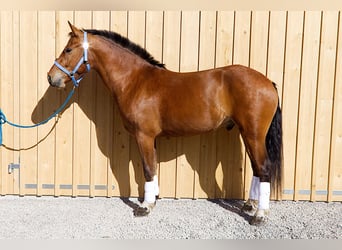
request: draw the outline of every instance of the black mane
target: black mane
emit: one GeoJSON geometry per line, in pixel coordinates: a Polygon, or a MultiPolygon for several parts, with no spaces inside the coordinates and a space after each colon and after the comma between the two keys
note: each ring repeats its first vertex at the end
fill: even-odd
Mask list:
{"type": "Polygon", "coordinates": [[[103,30],[88,29],[84,29],[84,31],[94,35],[102,36],[109,39],[123,47],[129,50],[140,57],[148,62],[152,65],[162,68],[165,68],[165,65],[154,59],[152,55],[139,45],[132,42],[128,39],[124,37],[117,33],[109,31],[103,30]]]}

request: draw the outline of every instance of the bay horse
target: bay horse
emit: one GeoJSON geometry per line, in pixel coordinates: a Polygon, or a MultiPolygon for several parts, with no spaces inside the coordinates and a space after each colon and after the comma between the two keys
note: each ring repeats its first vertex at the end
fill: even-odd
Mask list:
{"type": "Polygon", "coordinates": [[[136,216],[144,216],[150,213],[156,202],[156,198],[159,194],[155,141],[157,136],[186,136],[195,135],[214,130],[223,126],[230,129],[236,124],[242,137],[247,152],[250,158],[253,174],[249,196],[242,209],[245,213],[254,214],[249,224],[260,225],[266,222],[269,211],[269,204],[271,188],[279,192],[281,185],[282,161],[282,116],[275,84],[264,75],[250,68],[239,65],[234,65],[196,72],[178,73],[166,69],[164,65],[156,60],[143,48],[117,33],[109,31],[89,29],[79,29],[68,22],[71,29],[69,41],[59,57],[49,71],[47,76],[49,85],[63,89],[71,79],[76,87],[85,74],[92,68],[98,73],[113,95],[119,109],[125,127],[130,134],[135,137],[142,159],[145,180],[144,191],[144,200],[134,212],[136,216]]]}

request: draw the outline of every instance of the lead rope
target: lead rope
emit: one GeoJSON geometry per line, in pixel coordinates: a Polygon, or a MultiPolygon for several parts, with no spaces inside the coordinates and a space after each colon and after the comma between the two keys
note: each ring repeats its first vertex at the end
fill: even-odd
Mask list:
{"type": "Polygon", "coordinates": [[[61,106],[52,114],[46,119],[36,124],[30,125],[22,125],[18,124],[8,121],[5,115],[0,108],[0,146],[2,146],[3,137],[2,132],[2,125],[7,123],[8,124],[14,127],[21,128],[32,128],[37,127],[41,125],[45,124],[58,115],[65,107],[72,97],[75,91],[75,85],[71,90],[67,97],[61,106]]]}
{"type": "Polygon", "coordinates": [[[87,37],[87,32],[84,32],[84,36],[83,47],[84,48],[83,55],[76,66],[75,67],[72,71],[68,71],[66,68],[61,65],[56,61],[54,63],[55,66],[70,77],[74,85],[63,104],[52,114],[46,119],[36,124],[32,125],[22,125],[18,124],[8,121],[5,115],[0,108],[0,146],[2,146],[3,137],[2,132],[2,125],[6,123],[14,127],[21,128],[32,128],[37,127],[46,123],[58,115],[65,107],[72,97],[75,91],[75,88],[78,87],[80,82],[83,78],[83,76],[78,79],[75,78],[75,74],[83,63],[84,64],[86,65],[87,72],[91,71],[90,70],[90,65],[88,62],[88,51],[89,45],[87,37]]]}

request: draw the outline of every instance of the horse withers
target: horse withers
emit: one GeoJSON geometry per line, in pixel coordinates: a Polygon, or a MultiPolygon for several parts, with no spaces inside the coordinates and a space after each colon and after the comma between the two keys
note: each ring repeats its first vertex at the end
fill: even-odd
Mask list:
{"type": "Polygon", "coordinates": [[[142,159],[145,180],[144,193],[144,200],[139,208],[135,210],[135,216],[147,215],[155,205],[156,197],[159,193],[155,141],[158,136],[186,136],[199,134],[214,130],[223,126],[230,128],[235,125],[239,129],[252,165],[253,175],[249,197],[242,209],[246,212],[255,214],[250,224],[260,225],[266,221],[269,210],[270,192],[272,188],[279,192],[281,187],[282,159],[282,131],[281,110],[279,106],[279,100],[275,84],[262,74],[250,68],[239,65],[234,65],[197,72],[180,73],[167,70],[164,65],[153,58],[145,49],[114,32],[90,29],[81,30],[69,23],[71,29],[70,38],[65,48],[48,73],[48,80],[51,86],[63,88],[71,80],[77,87],[84,74],[92,68],[98,73],[113,95],[121,114],[124,125],[128,132],[136,139],[142,159]]]}

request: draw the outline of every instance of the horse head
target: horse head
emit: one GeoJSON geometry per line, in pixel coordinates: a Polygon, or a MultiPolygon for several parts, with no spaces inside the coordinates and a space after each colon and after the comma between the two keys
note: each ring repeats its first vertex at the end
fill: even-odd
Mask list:
{"type": "Polygon", "coordinates": [[[88,62],[88,51],[89,45],[87,37],[87,33],[77,28],[68,22],[71,29],[70,38],[66,46],[63,50],[59,57],[55,60],[54,64],[49,71],[47,75],[48,81],[50,85],[55,87],[64,88],[66,82],[72,80],[72,81],[76,87],[82,79],[85,73],[86,73],[90,70],[90,66],[88,62]]]}

